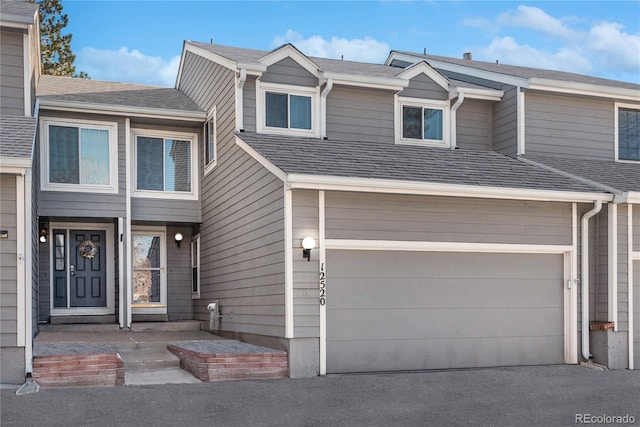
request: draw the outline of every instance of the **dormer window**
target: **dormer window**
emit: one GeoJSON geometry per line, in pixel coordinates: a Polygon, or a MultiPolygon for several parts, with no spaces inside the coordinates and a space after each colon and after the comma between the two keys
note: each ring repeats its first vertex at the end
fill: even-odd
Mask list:
{"type": "Polygon", "coordinates": [[[257,127],[260,132],[269,133],[292,134],[307,136],[319,136],[319,121],[318,88],[314,88],[263,83],[257,81],[260,99],[257,103],[257,127]]]}
{"type": "Polygon", "coordinates": [[[397,103],[396,118],[396,139],[397,143],[439,146],[449,147],[449,113],[448,102],[444,101],[424,101],[419,99],[403,98],[399,98],[397,103]]]}

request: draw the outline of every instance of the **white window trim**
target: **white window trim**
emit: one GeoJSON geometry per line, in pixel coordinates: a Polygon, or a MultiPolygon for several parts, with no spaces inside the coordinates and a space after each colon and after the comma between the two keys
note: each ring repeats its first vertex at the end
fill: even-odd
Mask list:
{"type": "MultiPolygon", "coordinates": [[[[194,260],[196,265],[197,271],[197,275],[196,279],[197,283],[196,285],[197,291],[193,291],[193,282],[192,285],[192,299],[200,299],[201,281],[200,279],[201,275],[201,265],[200,260],[201,252],[200,234],[196,234],[192,239],[191,244],[191,270],[194,266],[194,260]],[[194,242],[196,245],[196,252],[194,255],[193,246],[194,242]]],[[[193,274],[192,279],[193,281],[193,274]]]]}
{"type": "Polygon", "coordinates": [[[397,144],[401,144],[427,146],[442,147],[450,148],[451,141],[450,134],[450,108],[449,101],[427,100],[418,99],[414,98],[402,97],[395,95],[394,121],[395,129],[395,140],[397,144]],[[443,141],[420,139],[411,139],[402,137],[402,111],[404,106],[437,109],[443,110],[443,141]]]}
{"type": "Polygon", "coordinates": [[[203,147],[204,149],[203,154],[205,166],[204,171],[205,175],[209,174],[215,167],[217,164],[217,110],[215,105],[207,116],[205,124],[203,127],[203,147]],[[212,122],[213,132],[213,160],[209,161],[207,154],[208,145],[207,124],[210,120],[212,122]]]}
{"type": "Polygon", "coordinates": [[[41,191],[55,191],[112,194],[118,194],[118,144],[117,123],[113,122],[45,117],[41,117],[40,122],[41,136],[40,134],[41,148],[40,146],[41,162],[40,168],[41,174],[41,191]],[[49,125],[59,126],[105,130],[109,132],[109,175],[110,185],[105,185],[54,183],[49,181],[49,125]]]}
{"type": "Polygon", "coordinates": [[[132,129],[132,140],[133,142],[131,159],[132,171],[132,197],[141,198],[168,199],[198,200],[199,192],[199,176],[198,153],[199,148],[198,143],[198,135],[194,133],[173,132],[142,129],[132,129]],[[190,192],[170,191],[138,190],[137,187],[137,136],[155,138],[187,140],[191,142],[191,182],[192,188],[190,192]]]}
{"type": "Polygon", "coordinates": [[[634,104],[620,103],[616,102],[614,109],[614,142],[615,160],[616,162],[637,164],[640,163],[640,160],[632,160],[620,159],[619,156],[619,109],[622,108],[629,109],[640,110],[640,104],[634,104]]]}
{"type": "Polygon", "coordinates": [[[256,82],[256,92],[257,96],[256,105],[256,128],[258,133],[268,133],[284,135],[289,135],[313,137],[320,137],[320,87],[307,87],[269,83],[265,83],[257,79],[256,82]],[[311,97],[311,129],[309,130],[290,128],[281,128],[267,127],[265,123],[266,103],[266,92],[272,92],[311,97]]]}
{"type": "MultiPolygon", "coordinates": [[[[130,305],[132,314],[167,314],[167,250],[166,227],[140,226],[134,226],[131,232],[132,236],[139,235],[143,235],[155,234],[160,236],[160,302],[139,304],[133,303],[133,290],[134,286],[133,279],[133,273],[136,268],[132,268],[132,275],[130,278],[131,287],[130,288],[131,293],[129,301],[131,301],[130,305]]],[[[133,265],[133,247],[131,249],[129,262],[133,265]]]]}

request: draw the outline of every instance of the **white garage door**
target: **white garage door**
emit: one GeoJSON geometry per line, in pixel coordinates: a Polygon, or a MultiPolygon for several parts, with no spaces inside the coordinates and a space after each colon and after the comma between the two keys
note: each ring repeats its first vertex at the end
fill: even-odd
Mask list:
{"type": "Polygon", "coordinates": [[[387,371],[563,363],[564,345],[563,318],[563,256],[555,254],[510,254],[328,250],[327,255],[327,373],[387,371]]]}

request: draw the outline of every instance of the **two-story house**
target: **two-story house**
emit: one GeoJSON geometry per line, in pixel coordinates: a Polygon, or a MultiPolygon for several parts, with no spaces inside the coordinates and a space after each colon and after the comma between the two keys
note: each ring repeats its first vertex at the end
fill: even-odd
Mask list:
{"type": "Polygon", "coordinates": [[[33,149],[36,133],[36,121],[34,117],[35,89],[40,72],[39,49],[38,5],[29,3],[3,1],[1,5],[0,24],[0,276],[0,377],[0,383],[14,383],[24,381],[25,372],[30,372],[33,332],[38,323],[33,314],[37,312],[37,268],[35,262],[38,258],[37,231],[34,219],[37,208],[36,194],[33,187],[33,149]]]}
{"type": "MultiPolygon", "coordinates": [[[[289,44],[269,52],[186,41],[175,88],[42,76],[36,88],[37,139],[28,156],[31,173],[8,175],[17,182],[25,175],[21,190],[12,189],[3,171],[2,195],[33,191],[34,199],[22,209],[34,213],[8,237],[40,242],[25,263],[24,279],[3,279],[3,289],[22,291],[15,304],[29,329],[43,323],[117,323],[124,329],[139,321],[200,320],[204,329],[252,343],[288,351],[291,377],[335,373],[570,363],[592,360],[619,368],[639,367],[640,225],[637,113],[640,106],[640,86],[571,74],[392,51],[385,65],[308,57],[289,44]],[[31,299],[30,288],[36,308],[20,303],[31,299]]],[[[18,147],[19,131],[2,129],[2,146],[18,147]]],[[[27,349],[20,355],[29,373],[27,349]]]]}

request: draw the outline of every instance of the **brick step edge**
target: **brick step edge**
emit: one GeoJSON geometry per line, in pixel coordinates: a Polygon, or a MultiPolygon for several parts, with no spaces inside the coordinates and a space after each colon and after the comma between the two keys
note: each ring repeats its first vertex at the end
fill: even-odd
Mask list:
{"type": "Polygon", "coordinates": [[[98,386],[115,386],[124,385],[124,362],[117,352],[106,353],[59,355],[35,356],[33,360],[33,379],[39,383],[42,388],[55,387],[98,386]]]}

